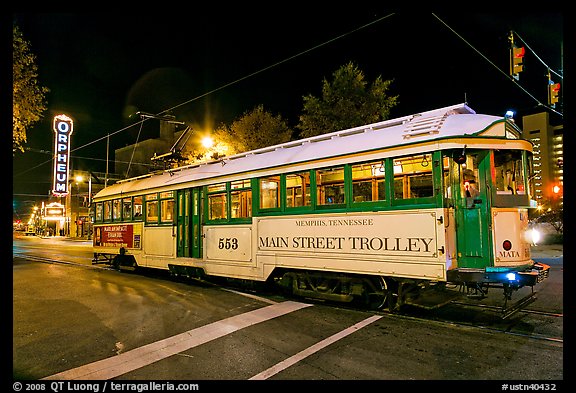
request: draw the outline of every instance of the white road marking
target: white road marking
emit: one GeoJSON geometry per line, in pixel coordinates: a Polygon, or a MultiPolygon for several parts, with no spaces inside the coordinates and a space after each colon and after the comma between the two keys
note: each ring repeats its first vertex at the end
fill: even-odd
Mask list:
{"type": "Polygon", "coordinates": [[[225,288],[222,288],[223,290],[237,294],[246,297],[260,301],[271,304],[275,304],[278,302],[263,297],[234,290],[225,288]]]}
{"type": "Polygon", "coordinates": [[[200,345],[247,327],[293,312],[312,305],[291,301],[286,301],[228,318],[146,345],[120,354],[116,356],[98,361],[43,378],[43,380],[104,380],[116,377],[200,345]]]}
{"type": "Polygon", "coordinates": [[[383,316],[374,315],[346,329],[327,338],[287,359],[264,371],[250,378],[249,380],[265,380],[291,366],[305,358],[315,353],[333,343],[351,334],[364,327],[381,318],[383,316]]]}

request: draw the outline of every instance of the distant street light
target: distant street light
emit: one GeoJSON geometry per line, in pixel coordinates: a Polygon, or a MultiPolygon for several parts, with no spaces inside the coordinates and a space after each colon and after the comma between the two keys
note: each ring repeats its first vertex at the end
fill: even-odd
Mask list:
{"type": "MultiPolygon", "coordinates": [[[[88,181],[88,206],[92,205],[91,204],[92,194],[92,176],[90,173],[88,181]]],[[[77,175],[75,178],[76,182],[79,183],[83,182],[84,181],[84,177],[81,175],[77,175]]]]}
{"type": "Polygon", "coordinates": [[[204,147],[208,149],[213,147],[214,145],[214,139],[209,136],[205,136],[202,140],[201,142],[204,147]]]}

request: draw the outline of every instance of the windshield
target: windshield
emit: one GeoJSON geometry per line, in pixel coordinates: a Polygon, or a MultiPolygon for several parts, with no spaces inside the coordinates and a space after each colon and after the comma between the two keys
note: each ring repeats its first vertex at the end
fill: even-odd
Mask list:
{"type": "Polygon", "coordinates": [[[528,205],[534,194],[532,155],[531,153],[526,154],[522,151],[512,150],[494,150],[493,173],[492,171],[495,192],[494,205],[502,207],[524,205],[528,205]],[[526,178],[530,179],[529,183],[526,178]]]}

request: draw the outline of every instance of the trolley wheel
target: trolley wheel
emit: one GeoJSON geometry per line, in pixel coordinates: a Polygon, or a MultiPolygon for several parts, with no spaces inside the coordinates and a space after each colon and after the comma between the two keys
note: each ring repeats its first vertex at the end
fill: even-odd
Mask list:
{"type": "Polygon", "coordinates": [[[119,270],[120,270],[120,259],[121,259],[120,255],[116,255],[112,260],[112,262],[111,264],[114,269],[119,270]]]}
{"type": "Polygon", "coordinates": [[[390,293],[387,282],[385,278],[381,276],[376,276],[372,277],[366,277],[366,286],[365,301],[368,308],[372,310],[379,310],[383,308],[388,305],[390,293]]]}

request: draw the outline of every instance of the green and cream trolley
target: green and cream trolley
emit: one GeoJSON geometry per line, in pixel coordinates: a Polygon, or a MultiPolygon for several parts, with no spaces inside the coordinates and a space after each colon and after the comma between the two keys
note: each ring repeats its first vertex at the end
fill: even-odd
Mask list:
{"type": "Polygon", "coordinates": [[[94,197],[94,262],[108,261],[120,269],[147,268],[168,269],[175,275],[195,277],[222,277],[259,282],[276,283],[290,294],[346,302],[361,302],[371,306],[395,308],[418,297],[430,289],[455,284],[483,294],[490,287],[502,287],[507,300],[515,290],[527,286],[533,287],[547,276],[549,267],[531,260],[528,232],[528,210],[532,205],[532,144],[521,138],[521,132],[512,120],[501,117],[477,114],[465,104],[461,104],[251,151],[211,162],[177,168],[121,181],[104,189],[94,197]]]}

